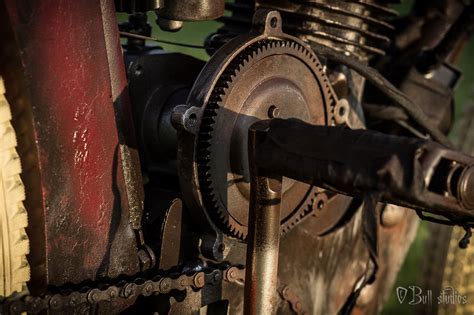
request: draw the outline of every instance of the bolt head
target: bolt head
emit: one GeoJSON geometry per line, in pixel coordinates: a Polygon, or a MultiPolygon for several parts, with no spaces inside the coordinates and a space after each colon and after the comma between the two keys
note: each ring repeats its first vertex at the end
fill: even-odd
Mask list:
{"type": "Polygon", "coordinates": [[[464,207],[470,210],[474,210],[474,166],[472,166],[466,170],[462,173],[460,181],[458,194],[462,203],[464,207]]]}
{"type": "Polygon", "coordinates": [[[219,282],[221,280],[221,276],[220,272],[216,272],[213,276],[213,278],[215,282],[219,282]]]}
{"type": "Polygon", "coordinates": [[[406,209],[398,206],[392,205],[386,205],[382,211],[381,216],[381,222],[384,227],[388,228],[396,226],[399,223],[405,218],[406,213],[406,209]]]}

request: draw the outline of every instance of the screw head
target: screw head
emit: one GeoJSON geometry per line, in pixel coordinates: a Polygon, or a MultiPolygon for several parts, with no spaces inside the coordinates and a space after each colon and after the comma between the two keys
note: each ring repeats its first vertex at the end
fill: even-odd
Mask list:
{"type": "Polygon", "coordinates": [[[220,272],[216,272],[215,274],[214,272],[213,279],[215,282],[219,282],[220,281],[222,277],[221,278],[221,274],[220,272]]]}

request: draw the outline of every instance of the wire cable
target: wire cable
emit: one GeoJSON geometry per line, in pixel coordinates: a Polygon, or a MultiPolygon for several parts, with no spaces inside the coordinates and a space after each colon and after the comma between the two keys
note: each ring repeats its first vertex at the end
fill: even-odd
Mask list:
{"type": "Polygon", "coordinates": [[[352,58],[323,45],[313,43],[311,44],[317,55],[324,57],[328,59],[342,64],[352,69],[367,79],[371,83],[397,104],[405,110],[408,115],[432,137],[436,141],[448,147],[452,147],[450,140],[439,129],[432,125],[429,119],[418,105],[414,103],[403,93],[399,90],[376,70],[352,58]]]}
{"type": "Polygon", "coordinates": [[[170,45],[199,49],[205,49],[205,47],[204,46],[188,44],[163,40],[157,38],[141,35],[128,32],[121,31],[119,34],[124,37],[140,39],[144,40],[148,40],[170,45]]]}

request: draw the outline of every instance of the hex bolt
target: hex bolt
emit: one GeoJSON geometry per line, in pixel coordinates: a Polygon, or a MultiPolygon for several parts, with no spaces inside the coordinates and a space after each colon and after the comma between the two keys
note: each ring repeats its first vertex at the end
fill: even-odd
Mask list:
{"type": "Polygon", "coordinates": [[[221,278],[221,274],[220,272],[216,272],[213,276],[213,279],[216,283],[220,281],[222,277],[221,278]]]}
{"type": "Polygon", "coordinates": [[[459,198],[462,203],[464,207],[470,210],[474,210],[474,166],[472,166],[466,170],[462,173],[460,181],[458,190],[459,198]]]}
{"type": "Polygon", "coordinates": [[[171,115],[171,122],[174,128],[178,130],[185,130],[193,134],[197,134],[199,131],[199,126],[200,122],[199,119],[200,115],[199,113],[200,109],[195,107],[190,107],[187,105],[179,105],[175,106],[171,115]]]}

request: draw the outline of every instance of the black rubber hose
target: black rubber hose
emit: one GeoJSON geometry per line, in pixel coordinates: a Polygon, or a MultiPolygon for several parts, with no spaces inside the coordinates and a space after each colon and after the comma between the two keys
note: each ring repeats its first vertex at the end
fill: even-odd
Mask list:
{"type": "Polygon", "coordinates": [[[452,147],[450,140],[437,128],[430,123],[429,119],[425,114],[421,108],[414,103],[403,93],[399,90],[376,70],[348,56],[334,50],[326,46],[313,43],[311,44],[317,55],[344,65],[352,69],[364,77],[371,83],[397,104],[404,109],[409,116],[420,126],[436,141],[448,147],[452,147]]]}

